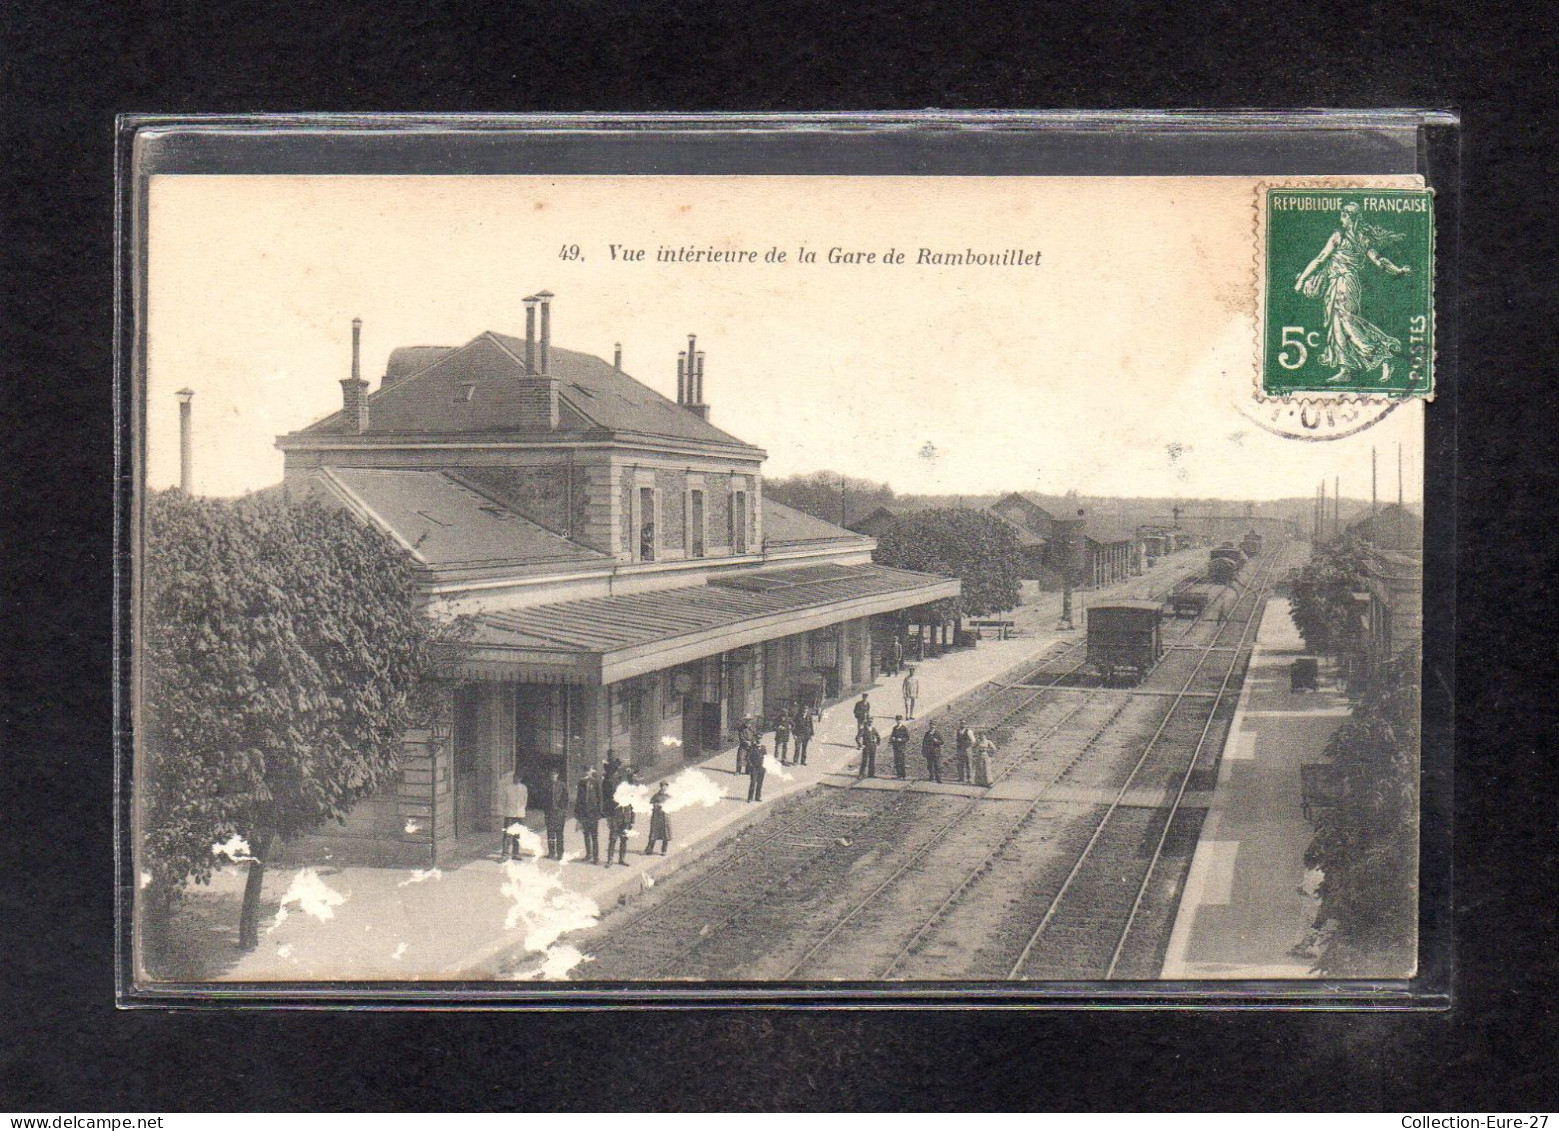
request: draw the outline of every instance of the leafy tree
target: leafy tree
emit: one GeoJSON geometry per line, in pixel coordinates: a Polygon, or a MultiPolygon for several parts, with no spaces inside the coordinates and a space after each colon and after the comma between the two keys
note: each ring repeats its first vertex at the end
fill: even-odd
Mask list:
{"type": "Polygon", "coordinates": [[[1292,589],[1292,617],[1309,651],[1326,653],[1341,649],[1349,639],[1354,621],[1354,603],[1352,595],[1363,586],[1363,570],[1356,546],[1346,542],[1338,542],[1319,548],[1302,569],[1292,589]]]}
{"type": "Polygon", "coordinates": [[[1319,972],[1333,976],[1354,976],[1387,970],[1406,971],[1411,967],[1416,924],[1418,771],[1421,734],[1419,656],[1414,648],[1380,666],[1349,720],[1333,736],[1326,750],[1343,786],[1341,803],[1320,813],[1317,832],[1306,855],[1306,864],[1323,870],[1321,918],[1333,920],[1337,926],[1318,961],[1319,972]]]}
{"type": "Polygon", "coordinates": [[[883,565],[959,578],[962,584],[961,597],[935,602],[932,611],[949,617],[985,615],[1014,608],[1020,601],[1020,547],[1015,534],[1007,524],[985,511],[956,508],[941,508],[908,513],[880,538],[873,560],[883,565]]]}
{"type": "Polygon", "coordinates": [[[442,699],[438,689],[459,657],[468,630],[462,621],[442,628],[420,611],[409,560],[387,536],[325,506],[253,497],[232,501],[189,499],[171,490],[150,496],[146,507],[143,617],[143,838],[150,909],[166,911],[187,882],[205,883],[228,860],[212,850],[237,835],[248,843],[250,861],[238,934],[241,948],[254,948],[265,862],[273,842],[305,833],[332,819],[341,820],[356,803],[394,780],[407,727],[432,720],[442,699]]]}

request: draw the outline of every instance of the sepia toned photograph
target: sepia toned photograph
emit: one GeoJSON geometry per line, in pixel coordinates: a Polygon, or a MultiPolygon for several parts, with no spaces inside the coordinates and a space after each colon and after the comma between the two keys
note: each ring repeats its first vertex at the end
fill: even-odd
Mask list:
{"type": "Polygon", "coordinates": [[[155,175],[146,187],[133,509],[132,970],[141,989],[381,982],[518,986],[918,985],[1402,981],[1417,971],[1424,430],[1434,353],[1432,198],[1419,177],[155,175]]]}

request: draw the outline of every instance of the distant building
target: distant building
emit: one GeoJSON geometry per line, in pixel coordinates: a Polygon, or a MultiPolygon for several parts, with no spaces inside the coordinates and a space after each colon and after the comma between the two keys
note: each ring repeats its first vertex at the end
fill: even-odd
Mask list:
{"type": "Polygon", "coordinates": [[[1101,523],[1097,525],[1090,523],[1084,527],[1087,552],[1087,567],[1091,584],[1096,587],[1115,583],[1143,572],[1141,546],[1134,529],[1101,523]]]}
{"type": "Polygon", "coordinates": [[[1356,521],[1346,529],[1347,537],[1359,547],[1364,570],[1365,589],[1355,595],[1358,647],[1355,660],[1357,674],[1369,674],[1382,662],[1398,658],[1408,648],[1422,640],[1422,520],[1411,512],[1394,505],[1382,508],[1377,515],[1356,521]]]}
{"type": "Polygon", "coordinates": [[[879,539],[897,523],[899,516],[885,506],[879,506],[862,519],[848,523],[848,529],[874,539],[879,539]]]}
{"type": "Polygon", "coordinates": [[[807,686],[843,695],[872,679],[871,621],[960,593],[959,581],[875,565],[873,539],[764,500],[761,469],[766,453],[713,425],[704,395],[704,356],[693,339],[678,360],[678,399],[672,402],[628,375],[620,363],[550,345],[550,294],[526,299],[526,336],[484,332],[462,346],[395,349],[376,393],[358,374],[357,326],[341,411],[276,441],[284,453],[287,496],[323,498],[388,533],[410,557],[431,615],[471,614],[477,624],[477,641],[448,707],[449,733],[411,732],[398,786],[358,806],[335,836],[339,847],[376,862],[436,861],[478,834],[490,841],[497,785],[517,768],[537,800],[552,769],[571,781],[611,751],[648,778],[722,744],[744,715],[771,712],[807,686]]]}
{"type": "Polygon", "coordinates": [[[1012,529],[1020,544],[1021,576],[1026,580],[1035,580],[1045,589],[1060,589],[1070,568],[1078,584],[1089,572],[1082,545],[1076,537],[1083,527],[1082,518],[1071,513],[1077,509],[1062,500],[1043,499],[1029,493],[1013,492],[996,501],[987,510],[1012,529]]]}

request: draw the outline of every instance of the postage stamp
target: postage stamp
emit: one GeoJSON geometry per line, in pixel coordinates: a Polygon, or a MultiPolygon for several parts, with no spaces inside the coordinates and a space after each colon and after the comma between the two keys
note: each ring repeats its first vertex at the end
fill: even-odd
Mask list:
{"type": "Polygon", "coordinates": [[[1263,293],[1260,339],[1262,391],[1269,396],[1304,394],[1358,394],[1376,398],[1431,397],[1433,389],[1433,283],[1434,261],[1433,194],[1429,189],[1313,188],[1266,188],[1261,202],[1264,235],[1258,256],[1263,293]]]}

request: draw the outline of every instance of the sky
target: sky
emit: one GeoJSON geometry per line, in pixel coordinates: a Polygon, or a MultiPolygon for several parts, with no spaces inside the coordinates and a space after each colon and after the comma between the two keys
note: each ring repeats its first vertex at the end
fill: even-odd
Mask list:
{"type": "Polygon", "coordinates": [[[1407,501],[1421,501],[1423,405],[1410,402],[1351,438],[1313,443],[1274,435],[1245,415],[1256,359],[1253,178],[263,177],[157,175],[151,181],[148,268],[147,483],[156,489],[179,481],[177,388],[193,389],[194,490],[232,496],[280,481],[283,461],[274,439],[337,410],[350,365],[351,319],[362,318],[363,376],[376,385],[395,346],[463,344],[487,329],[524,336],[523,297],[553,291],[553,343],[608,358],[620,341],[626,373],[674,397],[677,353],[692,332],[706,355],[706,395],[713,423],[768,451],[768,477],[826,468],[890,484],[899,493],[981,494],[1015,490],[1107,496],[1302,498],[1339,475],[1345,497],[1368,497],[1371,446],[1380,450],[1383,496],[1395,497],[1396,445],[1403,445],[1407,501]],[[917,263],[921,250],[1039,253],[1029,266],[955,266],[917,263]],[[655,257],[660,246],[758,252],[756,263],[665,263],[655,257]],[[877,262],[828,263],[833,248],[878,256],[877,262]]]}

